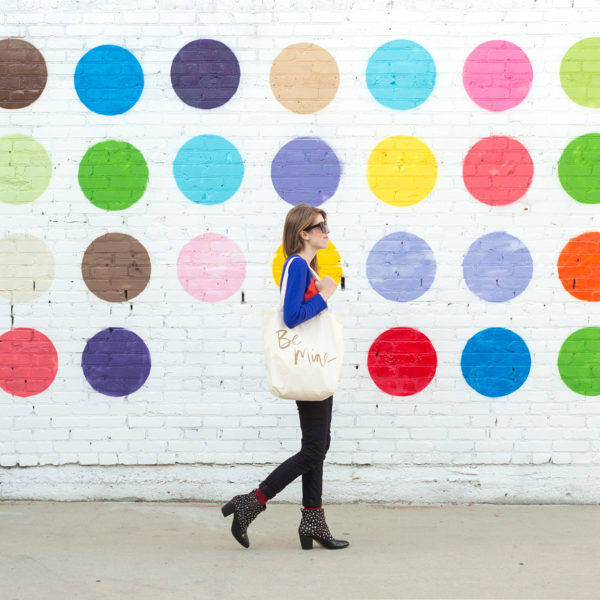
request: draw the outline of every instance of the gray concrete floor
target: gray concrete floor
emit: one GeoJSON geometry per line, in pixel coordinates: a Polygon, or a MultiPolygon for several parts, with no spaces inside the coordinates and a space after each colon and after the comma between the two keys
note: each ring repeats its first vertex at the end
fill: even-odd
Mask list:
{"type": "Polygon", "coordinates": [[[333,535],[351,541],[349,549],[328,552],[316,544],[312,551],[301,551],[297,534],[299,507],[274,503],[249,527],[250,549],[241,548],[229,533],[231,518],[223,519],[218,506],[194,503],[42,502],[0,502],[0,596],[1,600],[105,599],[283,599],[326,598],[330,599],[485,598],[600,599],[600,506],[518,506],[482,505],[443,507],[411,507],[368,505],[333,505],[325,509],[333,535]]]}

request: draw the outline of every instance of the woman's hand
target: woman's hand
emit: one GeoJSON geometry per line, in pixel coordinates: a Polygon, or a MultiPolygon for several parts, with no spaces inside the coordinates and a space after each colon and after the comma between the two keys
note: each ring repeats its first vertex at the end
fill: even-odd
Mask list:
{"type": "Polygon", "coordinates": [[[329,298],[333,295],[337,288],[336,282],[329,276],[324,276],[320,281],[316,281],[315,285],[318,291],[327,303],[329,298]]]}

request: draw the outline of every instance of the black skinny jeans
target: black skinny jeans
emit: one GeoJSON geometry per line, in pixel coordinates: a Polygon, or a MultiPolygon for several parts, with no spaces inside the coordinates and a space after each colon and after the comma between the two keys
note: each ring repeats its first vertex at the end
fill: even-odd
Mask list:
{"type": "Polygon", "coordinates": [[[272,498],[300,475],[302,475],[303,505],[307,507],[320,507],[322,503],[323,464],[331,439],[330,431],[333,396],[321,401],[296,401],[302,434],[301,450],[278,466],[259,486],[262,491],[268,499],[272,498]]]}

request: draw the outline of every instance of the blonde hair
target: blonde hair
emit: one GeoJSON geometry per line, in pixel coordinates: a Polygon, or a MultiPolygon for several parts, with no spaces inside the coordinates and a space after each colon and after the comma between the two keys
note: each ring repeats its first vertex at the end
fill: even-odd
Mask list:
{"type": "MultiPolygon", "coordinates": [[[[304,242],[301,237],[300,234],[304,229],[312,225],[314,217],[319,214],[326,220],[326,212],[322,209],[311,206],[307,204],[298,204],[288,212],[285,220],[283,232],[283,242],[282,246],[285,259],[291,255],[299,253],[304,247],[304,242]]],[[[311,268],[319,275],[318,260],[316,254],[310,264],[311,268]]]]}

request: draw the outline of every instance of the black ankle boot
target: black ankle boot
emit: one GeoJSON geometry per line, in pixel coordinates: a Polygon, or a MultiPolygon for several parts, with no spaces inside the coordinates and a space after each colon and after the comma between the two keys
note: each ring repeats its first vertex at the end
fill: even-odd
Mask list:
{"type": "Polygon", "coordinates": [[[222,514],[226,516],[234,513],[231,531],[235,539],[244,547],[249,548],[250,544],[247,534],[247,529],[251,522],[262,512],[266,510],[266,506],[261,504],[258,500],[254,491],[247,494],[234,496],[230,501],[221,508],[222,514]]]}
{"type": "Polygon", "coordinates": [[[319,509],[301,509],[302,517],[298,531],[302,548],[306,550],[313,548],[313,540],[317,541],[321,545],[328,549],[342,549],[349,545],[348,541],[334,539],[326,523],[323,508],[319,509]]]}

